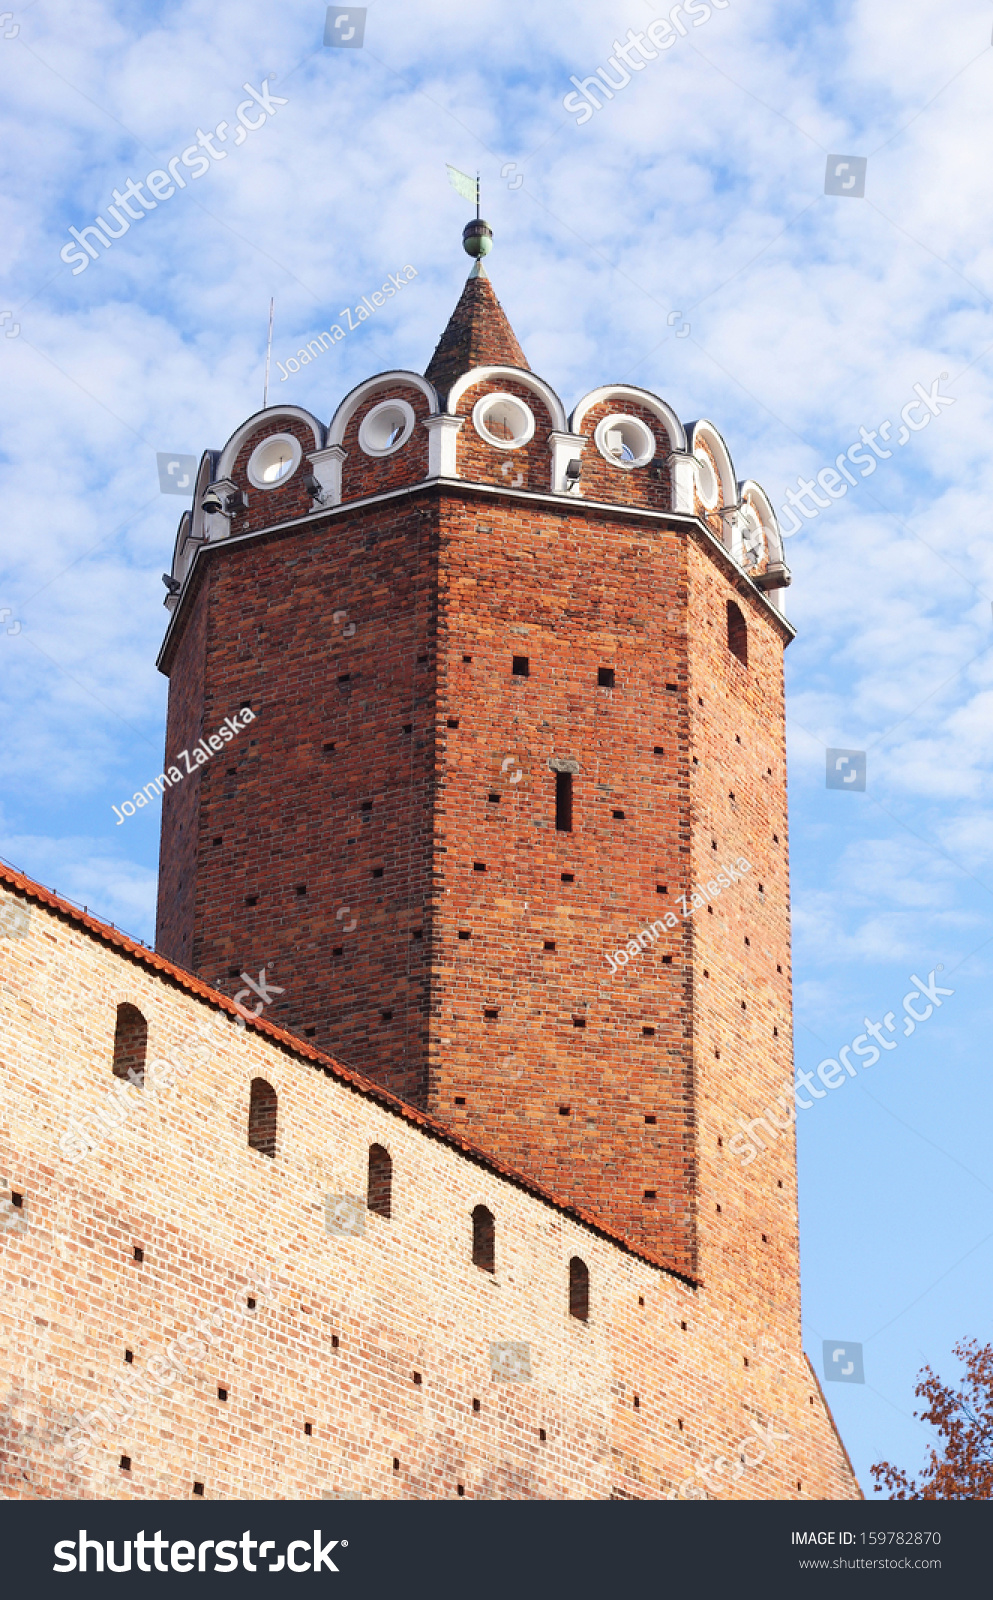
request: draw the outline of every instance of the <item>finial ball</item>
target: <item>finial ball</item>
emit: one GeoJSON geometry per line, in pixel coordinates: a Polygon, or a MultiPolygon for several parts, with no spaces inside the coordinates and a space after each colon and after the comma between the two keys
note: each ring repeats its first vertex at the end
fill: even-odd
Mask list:
{"type": "Polygon", "coordinates": [[[463,232],[463,248],[468,255],[479,258],[489,253],[493,245],[493,233],[488,223],[483,220],[477,219],[467,224],[463,232]]]}

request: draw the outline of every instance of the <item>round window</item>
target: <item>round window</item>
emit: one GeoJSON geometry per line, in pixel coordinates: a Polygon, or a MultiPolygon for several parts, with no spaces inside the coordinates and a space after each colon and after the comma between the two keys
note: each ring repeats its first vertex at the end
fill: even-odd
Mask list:
{"type": "Polygon", "coordinates": [[[519,448],[529,442],[535,431],[535,418],[528,406],[517,397],[508,393],[486,395],[477,402],[473,410],[473,422],[477,431],[486,442],[498,448],[507,449],[519,448]]]}
{"type": "Polygon", "coordinates": [[[709,458],[701,453],[695,452],[697,488],[700,499],[705,509],[714,510],[720,505],[721,493],[718,477],[709,458]]]}
{"type": "Polygon", "coordinates": [[[302,458],[302,448],[299,440],[288,434],[277,434],[270,436],[257,446],[249,460],[247,469],[250,482],[258,489],[271,489],[281,485],[295,472],[302,458]]]}
{"type": "Polygon", "coordinates": [[[405,444],[414,428],[415,414],[411,406],[404,400],[390,399],[379,403],[370,409],[360,425],[358,436],[359,446],[365,454],[375,457],[385,456],[398,450],[405,444]]]}
{"type": "Polygon", "coordinates": [[[628,470],[646,465],[652,460],[656,452],[656,442],[653,433],[645,423],[636,417],[621,415],[611,415],[602,419],[595,429],[594,439],[598,449],[607,461],[628,470]]]}

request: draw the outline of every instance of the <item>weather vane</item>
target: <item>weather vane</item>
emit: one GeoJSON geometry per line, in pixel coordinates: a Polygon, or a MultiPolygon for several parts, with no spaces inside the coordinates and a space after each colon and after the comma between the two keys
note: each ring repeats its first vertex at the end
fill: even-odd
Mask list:
{"type": "Polygon", "coordinates": [[[473,275],[484,274],[482,259],[493,247],[493,233],[488,223],[480,217],[480,179],[478,171],[475,179],[446,162],[449,179],[456,192],[469,201],[475,200],[477,218],[465,226],[463,233],[463,247],[467,254],[477,259],[473,275]]]}

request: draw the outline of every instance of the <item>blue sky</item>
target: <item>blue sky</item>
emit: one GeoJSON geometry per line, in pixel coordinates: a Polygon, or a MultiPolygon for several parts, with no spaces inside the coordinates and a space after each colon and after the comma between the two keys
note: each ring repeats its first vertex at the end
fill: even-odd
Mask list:
{"type": "Polygon", "coordinates": [[[5,736],[0,855],[147,941],[153,937],[158,811],[142,812],[118,829],[112,809],[160,769],[167,684],[153,664],[166,619],[161,582],[184,501],[159,493],[155,452],[217,448],[261,401],[268,300],[276,298],[273,355],[280,360],[407,263],[418,276],[372,320],[272,392],[327,418],[353,383],[388,366],[423,370],[466,275],[459,239],[467,208],[446,183],[445,161],[483,176],[484,213],[497,233],[490,274],[532,365],[571,404],[595,384],[627,380],[659,391],[685,420],[710,416],[727,438],[740,478],[757,478],[776,504],[887,421],[891,453],[788,539],[788,613],[800,632],[787,654],[798,1067],[812,1068],[890,1010],[939,964],[952,996],[880,1063],[799,1117],[805,1343],[820,1371],[822,1339],[864,1343],[866,1382],[826,1390],[865,1489],[880,1456],[918,1467],[930,1433],[912,1418],[914,1374],[926,1361],[951,1375],[957,1338],[989,1338],[993,1192],[988,1154],[993,832],[988,813],[993,721],[993,546],[989,537],[993,234],[987,153],[993,132],[993,9],[987,0],[810,7],[732,0],[689,30],[581,126],[562,98],[611,56],[614,41],[666,14],[654,5],[374,0],[361,50],[323,48],[324,7],[299,0],[152,6],[34,1],[0,19],[0,123],[7,166],[2,222],[0,469],[5,514],[0,605],[0,692],[5,736]],[[268,80],[284,104],[255,129],[75,275],[59,253],[128,183],[170,162],[268,80]],[[867,750],[866,792],[825,789],[826,747],[867,750]],[[868,157],[864,197],[824,193],[828,156],[868,157]],[[938,381],[947,404],[897,444],[903,408],[938,381]]]}

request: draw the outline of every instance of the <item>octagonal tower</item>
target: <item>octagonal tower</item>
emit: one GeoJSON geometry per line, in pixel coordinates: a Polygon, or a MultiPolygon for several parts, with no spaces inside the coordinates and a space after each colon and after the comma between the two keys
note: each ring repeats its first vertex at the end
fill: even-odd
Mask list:
{"type": "Polygon", "coordinates": [[[769,1302],[798,1339],[795,1173],[789,1135],[754,1175],[727,1153],[739,1116],[756,1114],[791,1074],[790,948],[782,653],[793,633],[781,610],[787,575],[773,509],[756,483],[738,480],[725,442],[710,422],[683,425],[668,402],[648,390],[608,383],[583,397],[569,416],[549,383],[531,371],[479,260],[425,373],[382,372],[352,389],[326,425],[302,408],[277,404],[245,420],[220,452],[207,452],[176,542],[160,669],[170,677],[167,762],[204,741],[205,760],[164,793],[158,948],[230,994],[261,974],[267,1016],[451,1125],[694,1281],[733,1255],[742,1296],[769,1302]],[[777,1240],[774,1265],[751,1262],[741,1231],[777,1240]],[[254,718],[217,751],[209,738],[244,706],[254,718]]]}

